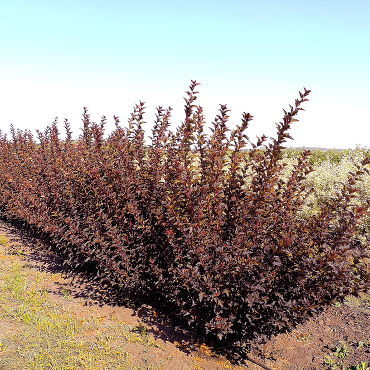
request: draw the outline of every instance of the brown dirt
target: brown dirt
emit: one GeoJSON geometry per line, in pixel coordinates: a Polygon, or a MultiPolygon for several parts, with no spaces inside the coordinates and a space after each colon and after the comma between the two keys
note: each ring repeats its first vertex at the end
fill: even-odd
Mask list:
{"type": "MultiPolygon", "coordinates": [[[[156,363],[162,363],[161,369],[181,370],[190,369],[249,369],[253,370],[268,369],[294,370],[301,369],[330,369],[331,367],[323,362],[325,355],[339,363],[339,359],[332,355],[343,342],[350,349],[346,359],[348,368],[364,361],[370,367],[370,298],[360,300],[348,299],[344,305],[327,307],[325,311],[303,324],[298,325],[295,330],[285,334],[281,334],[247,353],[248,358],[242,363],[232,365],[224,356],[217,354],[199,340],[197,341],[166,323],[165,316],[149,305],[143,305],[135,310],[129,302],[118,304],[113,292],[107,286],[97,285],[87,275],[63,265],[61,258],[51,252],[45,251],[45,244],[38,239],[4,221],[0,221],[0,235],[5,235],[9,241],[8,247],[17,250],[21,249],[25,254],[21,263],[31,270],[44,272],[49,278],[47,284],[48,298],[59,303],[75,312],[80,317],[101,317],[101,325],[109,325],[113,318],[132,325],[143,323],[154,337],[166,350],[159,348],[147,348],[137,343],[130,343],[127,348],[136,365],[143,364],[144,357],[149,358],[156,363]],[[72,301],[65,300],[61,292],[67,288],[71,293],[72,301]]],[[[10,332],[12,328],[7,324],[0,322],[0,337],[10,332]]],[[[0,252],[0,257],[6,264],[16,257],[0,252]]],[[[93,337],[95,332],[88,333],[93,337]]]]}

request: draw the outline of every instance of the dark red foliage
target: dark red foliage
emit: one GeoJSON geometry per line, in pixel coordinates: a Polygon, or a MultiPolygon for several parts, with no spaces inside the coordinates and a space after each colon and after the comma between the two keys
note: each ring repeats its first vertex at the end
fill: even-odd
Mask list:
{"type": "Polygon", "coordinates": [[[43,132],[38,132],[39,146],[29,131],[12,130],[11,141],[0,132],[0,209],[2,216],[18,220],[49,236],[65,257],[66,262],[74,266],[89,263],[97,269],[100,279],[111,283],[134,296],[144,296],[172,309],[177,317],[184,318],[195,328],[229,343],[245,343],[251,339],[268,337],[291,326],[317,312],[334,300],[342,300],[346,294],[366,291],[370,279],[363,258],[367,257],[364,247],[354,243],[357,221],[368,212],[368,207],[352,205],[356,180],[366,171],[370,159],[366,157],[335,199],[328,200],[318,215],[305,219],[297,217],[305,199],[312,190],[304,187],[302,180],[313,170],[309,163],[310,151],[304,151],[286,184],[280,176],[284,167],[279,161],[291,124],[310,91],[305,89],[288,113],[284,110],[283,122],[277,125],[277,138],[267,145],[264,134],[254,145],[244,133],[253,117],[248,113],[243,113],[242,122],[227,139],[228,108],[222,104],[209,138],[203,133],[204,121],[202,107],[195,104],[197,82],[192,80],[185,107],[185,119],[175,133],[169,132],[171,109],[158,108],[150,146],[144,146],[143,116],[144,102],[135,106],[127,129],[123,129],[115,116],[116,129],[104,140],[104,115],[99,125],[91,121],[86,107],[83,114],[83,133],[76,142],[72,142],[69,122],[65,119],[66,141],[59,140],[57,120],[43,132]],[[243,149],[248,142],[253,146],[247,154],[243,149]],[[200,165],[193,163],[196,154],[200,165]],[[339,224],[332,223],[339,217],[339,224]]]}

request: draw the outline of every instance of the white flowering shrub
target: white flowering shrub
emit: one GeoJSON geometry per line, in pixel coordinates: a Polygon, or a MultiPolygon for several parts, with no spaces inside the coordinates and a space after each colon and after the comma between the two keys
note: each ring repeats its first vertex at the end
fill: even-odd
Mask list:
{"type": "MultiPolygon", "coordinates": [[[[358,166],[366,154],[359,147],[354,150],[348,150],[340,152],[334,151],[322,152],[324,151],[314,151],[312,155],[312,164],[314,171],[307,175],[304,183],[308,188],[312,188],[313,192],[307,198],[300,216],[305,218],[318,213],[322,204],[327,200],[336,196],[344,184],[348,184],[348,173],[356,171],[356,163],[358,166]]],[[[370,197],[370,176],[366,175],[359,178],[361,179],[356,184],[359,191],[355,193],[354,204],[363,205],[365,200],[370,197]]],[[[281,161],[287,164],[283,171],[282,178],[287,180],[298,160],[299,151],[292,151],[286,150],[281,161]]],[[[360,221],[358,225],[358,238],[362,241],[366,239],[362,236],[370,231],[370,216],[365,216],[360,221]]]]}

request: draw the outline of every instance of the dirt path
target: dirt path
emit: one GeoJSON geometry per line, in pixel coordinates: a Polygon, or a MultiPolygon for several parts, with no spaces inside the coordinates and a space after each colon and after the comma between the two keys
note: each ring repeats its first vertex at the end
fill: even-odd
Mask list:
{"type": "MultiPolygon", "coordinates": [[[[128,302],[117,305],[117,299],[109,288],[94,284],[90,277],[62,265],[63,261],[51,252],[45,251],[45,245],[39,240],[1,220],[0,223],[0,236],[4,235],[9,242],[4,246],[0,245],[0,259],[2,267],[10,265],[18,260],[28,272],[27,279],[32,281],[38,271],[45,275],[44,288],[47,292],[47,299],[71,310],[79,319],[99,318],[99,325],[87,334],[94,340],[102,329],[119,322],[141,330],[151,337],[151,345],[135,342],[127,343],[126,347],[131,357],[131,361],[134,366],[153,366],[145,368],[172,369],[243,369],[260,370],[264,368],[246,360],[245,365],[233,365],[224,357],[216,354],[208,347],[194,341],[165,323],[165,316],[146,305],[136,309],[128,302]]],[[[363,361],[370,367],[370,296],[364,296],[362,300],[348,299],[344,305],[328,307],[322,314],[299,326],[292,332],[278,336],[248,354],[249,359],[256,360],[267,368],[276,370],[319,369],[332,369],[335,362],[342,368],[343,363],[347,370],[363,361]],[[327,363],[332,361],[332,365],[323,363],[325,357],[327,363]]],[[[9,326],[0,321],[0,339],[9,334],[9,326]]]]}

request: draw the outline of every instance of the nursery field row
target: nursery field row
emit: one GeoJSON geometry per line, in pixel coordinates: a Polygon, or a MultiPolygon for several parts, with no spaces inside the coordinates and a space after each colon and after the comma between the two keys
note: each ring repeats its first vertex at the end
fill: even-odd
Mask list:
{"type": "Polygon", "coordinates": [[[343,300],[346,295],[364,291],[370,282],[370,272],[366,265],[370,200],[369,193],[369,171],[370,157],[360,149],[348,152],[327,151],[310,155],[307,151],[284,150],[283,144],[290,136],[287,132],[310,91],[306,90],[277,127],[277,138],[267,145],[264,135],[253,145],[244,133],[253,116],[244,112],[241,125],[231,131],[226,125],[228,118],[226,105],[222,105],[209,138],[203,133],[204,119],[201,106],[194,105],[196,81],[192,81],[185,107],[186,118],[174,134],[168,130],[170,111],[158,108],[157,120],[152,131],[152,145],[146,148],[142,129],[144,104],[136,105],[127,130],[122,129],[116,116],[116,129],[104,140],[105,116],[100,125],[91,122],[85,107],[83,117],[84,127],[78,141],[72,142],[69,124],[65,121],[66,141],[60,140],[56,121],[42,133],[38,132],[40,145],[37,149],[31,133],[12,130],[13,141],[0,136],[0,210],[4,217],[13,219],[43,235],[59,250],[65,263],[95,271],[96,278],[135,300],[149,301],[168,309],[178,319],[212,339],[227,344],[245,345],[253,338],[262,340],[321,310],[334,299],[343,300]],[[245,152],[248,140],[254,149],[245,152]],[[230,130],[230,140],[224,135],[230,130]]]}

